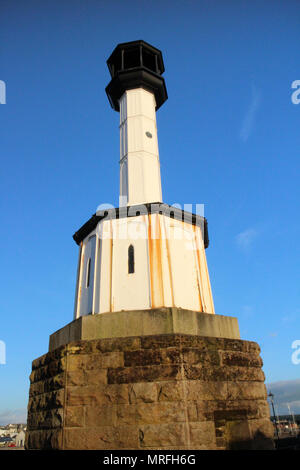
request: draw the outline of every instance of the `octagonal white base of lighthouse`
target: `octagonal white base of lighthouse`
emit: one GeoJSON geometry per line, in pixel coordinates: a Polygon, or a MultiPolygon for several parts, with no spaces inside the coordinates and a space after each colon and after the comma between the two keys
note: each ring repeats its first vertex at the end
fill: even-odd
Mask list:
{"type": "Polygon", "coordinates": [[[166,307],[175,307],[213,314],[214,308],[205,254],[204,231],[204,217],[192,218],[193,214],[177,210],[175,214],[146,211],[140,213],[135,209],[140,206],[134,206],[136,215],[128,215],[128,208],[123,208],[126,212],[125,217],[112,217],[112,210],[106,211],[107,217],[99,217],[99,221],[91,231],[82,239],[79,259],[74,318],[90,314],[130,310],[139,310],[166,307]]]}

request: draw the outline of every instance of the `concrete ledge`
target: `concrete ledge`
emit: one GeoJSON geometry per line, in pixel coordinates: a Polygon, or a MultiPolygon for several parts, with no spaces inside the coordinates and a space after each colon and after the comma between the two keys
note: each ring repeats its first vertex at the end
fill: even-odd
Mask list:
{"type": "Polygon", "coordinates": [[[215,337],[233,339],[240,339],[240,335],[237,318],[234,317],[203,313],[194,311],[177,308],[160,308],[156,309],[117,312],[83,316],[50,335],[49,344],[49,351],[52,351],[61,346],[74,341],[123,337],[143,336],[163,334],[180,334],[197,335],[207,337],[215,337]]]}

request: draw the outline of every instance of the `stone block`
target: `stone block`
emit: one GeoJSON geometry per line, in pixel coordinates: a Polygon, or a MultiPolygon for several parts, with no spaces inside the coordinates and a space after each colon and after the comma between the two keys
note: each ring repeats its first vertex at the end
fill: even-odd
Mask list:
{"type": "Polygon", "coordinates": [[[126,425],[119,425],[121,426],[113,427],[109,426],[109,429],[104,428],[96,429],[95,432],[95,447],[96,449],[97,442],[100,441],[100,448],[109,449],[138,449],[138,429],[136,426],[126,425]]]}
{"type": "Polygon", "coordinates": [[[40,394],[44,392],[44,383],[42,382],[35,382],[37,383],[32,383],[30,384],[29,397],[33,397],[40,394]]]}
{"type": "Polygon", "coordinates": [[[43,393],[36,396],[30,397],[28,404],[28,410],[31,412],[42,411],[40,410],[55,408],[64,407],[64,389],[59,389],[49,393],[43,393]]]}
{"type": "Polygon", "coordinates": [[[144,349],[154,349],[162,350],[170,347],[172,348],[177,347],[175,348],[180,348],[181,342],[181,335],[173,334],[163,334],[159,335],[154,335],[145,336],[141,337],[141,348],[144,349]]]}
{"type": "Polygon", "coordinates": [[[64,432],[64,440],[63,449],[66,450],[83,450],[87,449],[87,428],[76,427],[74,428],[66,428],[64,432]]]}
{"type": "Polygon", "coordinates": [[[228,395],[227,390],[227,386],[228,386],[226,381],[213,381],[209,382],[199,381],[185,381],[186,387],[186,398],[188,401],[207,400],[205,401],[218,400],[226,400],[228,395]]]}
{"type": "Polygon", "coordinates": [[[227,400],[238,400],[241,396],[246,399],[261,399],[266,400],[267,396],[266,388],[263,382],[251,382],[251,387],[247,381],[239,382],[227,381],[227,400]]]}
{"type": "Polygon", "coordinates": [[[140,403],[136,405],[136,422],[139,424],[152,424],[169,423],[186,422],[187,412],[185,404],[181,402],[162,402],[160,403],[140,403]]]}
{"type": "MultiPolygon", "coordinates": [[[[132,394],[130,394],[129,387],[131,387],[127,384],[110,384],[105,386],[101,395],[105,398],[105,402],[107,403],[116,404],[128,404],[130,401],[130,396],[132,399],[132,394]]],[[[148,385],[146,384],[134,384],[137,385],[148,385]]]]}
{"type": "Polygon", "coordinates": [[[205,366],[199,363],[195,365],[184,364],[184,373],[186,380],[214,381],[226,381],[228,377],[228,371],[226,368],[219,366],[205,366]]]}
{"type": "Polygon", "coordinates": [[[117,421],[118,425],[132,425],[136,424],[137,420],[136,409],[136,405],[120,404],[116,406],[116,411],[117,421]]]}
{"type": "Polygon", "coordinates": [[[153,403],[157,401],[158,396],[158,392],[156,384],[151,382],[142,382],[140,383],[136,383],[129,386],[129,400],[130,404],[134,404],[142,402],[143,403],[153,403]]]}
{"type": "Polygon", "coordinates": [[[86,354],[81,354],[79,355],[70,355],[68,358],[68,365],[67,363],[68,372],[70,372],[84,370],[88,367],[89,363],[92,362],[92,357],[94,356],[90,356],[86,354]]]}
{"type": "Polygon", "coordinates": [[[120,449],[138,449],[138,431],[135,426],[125,426],[127,425],[115,427],[111,426],[106,426],[85,428],[72,428],[66,429],[64,439],[64,449],[69,450],[75,449],[84,450],[97,450],[120,449]]]}
{"type": "Polygon", "coordinates": [[[216,447],[216,443],[215,428],[213,421],[205,421],[203,422],[191,422],[189,426],[190,440],[190,444],[192,448],[203,449],[211,449],[216,447]]]}
{"type": "Polygon", "coordinates": [[[101,369],[91,369],[93,370],[87,369],[85,372],[85,379],[88,385],[93,385],[97,386],[100,384],[107,384],[107,371],[106,367],[101,369]]]}
{"type": "Polygon", "coordinates": [[[181,361],[179,348],[170,348],[161,350],[157,349],[148,349],[150,348],[136,351],[126,351],[124,354],[124,366],[142,366],[151,365],[174,364],[179,364],[181,361]]]}
{"type": "Polygon", "coordinates": [[[220,417],[223,412],[224,419],[231,421],[236,420],[242,420],[251,419],[259,417],[259,403],[255,400],[248,400],[238,399],[240,400],[230,401],[228,400],[222,404],[220,403],[218,414],[220,417]]]}
{"type": "MultiPolygon", "coordinates": [[[[115,426],[117,423],[117,405],[110,405],[107,404],[103,405],[97,405],[99,406],[87,405],[85,408],[85,423],[86,427],[112,426],[115,426]]],[[[126,405],[118,405],[121,406],[128,406],[126,405]]]]}
{"type": "Polygon", "coordinates": [[[223,367],[226,372],[226,376],[228,381],[236,381],[257,382],[264,382],[265,378],[265,376],[262,370],[258,367],[251,367],[229,366],[225,366],[227,367],[223,367]]]}
{"type": "Polygon", "coordinates": [[[48,379],[45,379],[43,382],[43,392],[47,393],[48,392],[52,392],[53,390],[57,390],[64,387],[65,383],[65,374],[64,372],[48,379]]]}
{"type": "Polygon", "coordinates": [[[81,386],[82,385],[71,387],[73,386],[67,386],[67,398],[66,402],[68,406],[75,406],[92,405],[97,406],[107,402],[106,396],[103,392],[106,386],[100,384],[97,388],[93,385],[81,386]]]}
{"type": "MultiPolygon", "coordinates": [[[[198,414],[197,403],[195,402],[187,402],[186,405],[187,419],[189,423],[191,422],[195,422],[207,420],[207,417],[203,414],[201,417],[199,413],[198,414]]],[[[211,418],[210,418],[208,419],[213,419],[211,418]]]]}
{"type": "Polygon", "coordinates": [[[138,337],[128,337],[124,338],[106,338],[99,340],[94,341],[94,347],[95,351],[100,351],[104,353],[106,352],[119,351],[126,351],[137,350],[141,349],[141,342],[142,338],[138,337]]]}
{"type": "Polygon", "coordinates": [[[61,429],[56,429],[54,430],[43,430],[31,431],[30,433],[26,432],[25,443],[25,449],[34,449],[55,450],[62,449],[63,433],[61,429]]]}
{"type": "Polygon", "coordinates": [[[98,356],[93,356],[93,369],[100,367],[105,368],[112,368],[123,367],[124,365],[124,353],[119,351],[116,351],[108,353],[104,353],[98,356]]]}
{"type": "Polygon", "coordinates": [[[71,356],[69,355],[84,354],[91,354],[93,353],[94,345],[93,341],[86,341],[80,340],[78,341],[69,343],[67,346],[67,354],[69,358],[71,356]]]}
{"type": "Polygon", "coordinates": [[[221,338],[213,338],[191,335],[182,335],[178,337],[178,347],[183,348],[181,349],[188,348],[193,348],[199,351],[217,350],[222,347],[224,340],[221,338]]]}
{"type": "Polygon", "coordinates": [[[47,369],[47,377],[52,377],[57,375],[63,372],[66,368],[66,357],[63,357],[59,359],[52,362],[49,362],[47,369]]]}
{"type": "Polygon", "coordinates": [[[171,423],[169,424],[143,425],[139,425],[139,434],[140,448],[145,449],[148,447],[157,448],[169,448],[170,445],[175,447],[179,446],[185,446],[187,441],[186,435],[187,433],[187,426],[183,423],[171,423]]]}
{"type": "Polygon", "coordinates": [[[225,351],[221,353],[222,365],[229,366],[252,367],[262,368],[262,359],[255,353],[251,352],[245,353],[247,352],[225,351]]]}
{"type": "Polygon", "coordinates": [[[112,369],[108,369],[107,374],[107,379],[109,384],[114,383],[131,383],[160,380],[180,379],[181,371],[180,366],[156,365],[158,366],[131,367],[112,369]]]}
{"type": "Polygon", "coordinates": [[[154,350],[150,349],[147,350],[128,351],[124,353],[124,365],[127,367],[143,366],[152,365],[161,365],[161,355],[158,349],[154,350]]]}
{"type": "Polygon", "coordinates": [[[41,367],[44,365],[45,361],[46,358],[49,353],[48,354],[44,354],[44,355],[32,361],[32,371],[41,367]]]}
{"type": "Polygon", "coordinates": [[[107,369],[103,368],[104,369],[96,369],[92,370],[86,369],[73,370],[67,372],[67,380],[68,386],[85,386],[90,385],[107,384],[107,369]]]}
{"type": "Polygon", "coordinates": [[[179,401],[183,400],[185,396],[184,389],[184,383],[181,381],[168,381],[164,382],[159,380],[156,384],[158,395],[157,394],[159,403],[160,402],[169,401],[179,401]]]}
{"type": "Polygon", "coordinates": [[[67,371],[67,380],[68,386],[84,386],[88,385],[86,378],[85,370],[83,369],[79,369],[77,370],[67,371]]]}
{"type": "Polygon", "coordinates": [[[195,348],[182,348],[181,352],[182,354],[182,362],[191,365],[196,364],[200,364],[203,366],[208,366],[215,365],[217,366],[221,365],[220,360],[219,352],[215,350],[211,351],[205,351],[199,350],[195,348]]]}
{"type": "Polygon", "coordinates": [[[223,408],[224,405],[221,403],[225,403],[227,402],[209,400],[209,401],[205,400],[201,400],[200,396],[199,399],[195,402],[190,402],[195,404],[197,412],[197,417],[196,421],[202,422],[205,421],[213,421],[214,417],[214,411],[220,407],[223,408]]]}
{"type": "Polygon", "coordinates": [[[62,407],[57,409],[47,410],[35,412],[30,414],[28,418],[28,427],[33,430],[58,428],[62,427],[63,423],[63,411],[62,407]]]}
{"type": "Polygon", "coordinates": [[[85,423],[84,416],[85,408],[81,406],[70,406],[66,408],[65,424],[66,427],[83,427],[85,423]]]}

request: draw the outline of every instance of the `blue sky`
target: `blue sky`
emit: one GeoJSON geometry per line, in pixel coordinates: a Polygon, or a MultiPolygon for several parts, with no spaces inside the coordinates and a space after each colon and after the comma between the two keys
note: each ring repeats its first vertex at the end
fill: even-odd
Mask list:
{"type": "Polygon", "coordinates": [[[1,211],[0,340],[6,343],[6,365],[0,365],[0,422],[19,420],[27,406],[31,360],[47,352],[49,335],[72,320],[78,248],[72,239],[73,233],[93,214],[100,203],[118,204],[119,176],[119,155],[118,114],[111,109],[104,90],[110,79],[106,60],[117,43],[143,39],[162,50],[166,69],[165,77],[169,98],[157,115],[163,194],[164,203],[204,203],[208,223],[210,242],[207,255],[216,313],[238,317],[242,339],[257,341],[261,345],[267,383],[294,380],[300,377],[300,366],[292,363],[292,342],[300,338],[299,323],[300,314],[299,195],[300,106],[292,103],[292,81],[299,79],[300,5],[298,1],[198,1],[180,0],[148,1],[54,0],[34,1],[0,0],[0,79],[6,83],[6,105],[0,105],[1,166],[1,211]]]}

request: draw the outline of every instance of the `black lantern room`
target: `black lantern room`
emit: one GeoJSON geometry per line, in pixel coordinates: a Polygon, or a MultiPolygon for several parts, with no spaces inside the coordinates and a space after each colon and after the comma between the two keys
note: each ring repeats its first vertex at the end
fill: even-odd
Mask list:
{"type": "Polygon", "coordinates": [[[168,99],[164,78],[161,76],[165,70],[161,51],[147,43],[141,40],[119,44],[115,49],[107,61],[107,63],[112,79],[106,88],[106,92],[113,109],[119,112],[119,100],[126,90],[138,88],[140,87],[150,91],[155,95],[156,103],[156,110],[168,99]]]}

